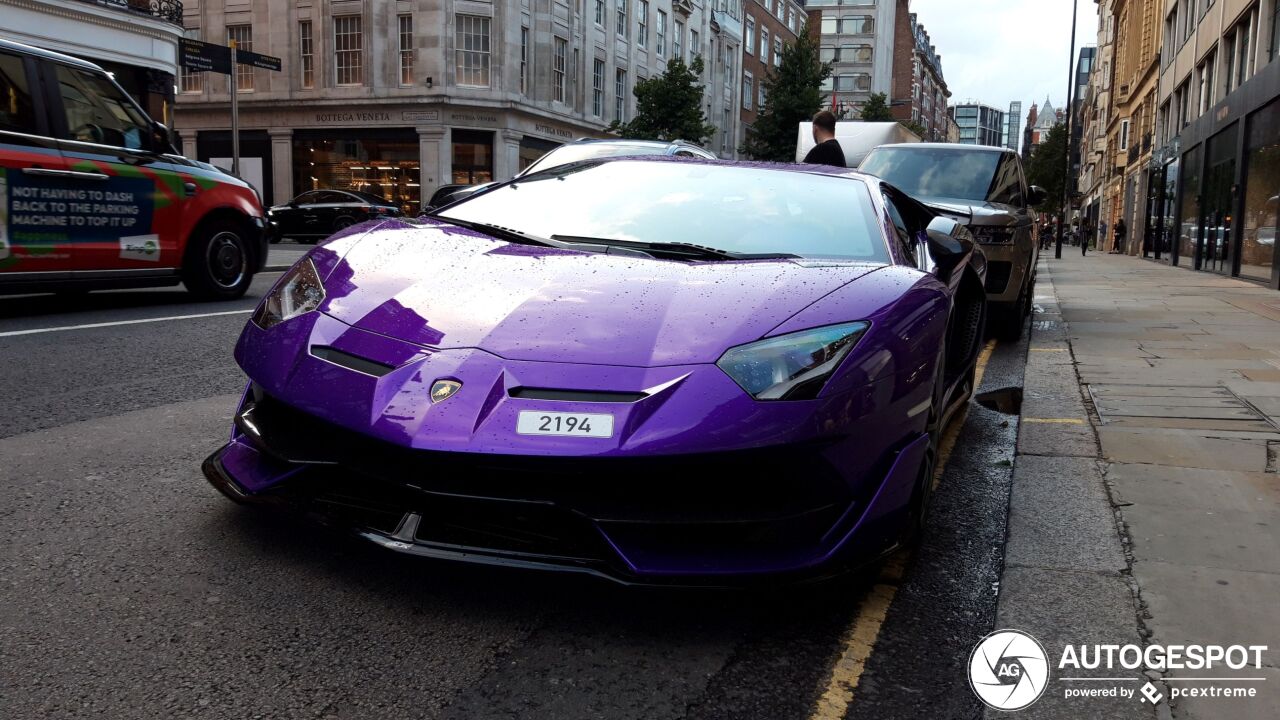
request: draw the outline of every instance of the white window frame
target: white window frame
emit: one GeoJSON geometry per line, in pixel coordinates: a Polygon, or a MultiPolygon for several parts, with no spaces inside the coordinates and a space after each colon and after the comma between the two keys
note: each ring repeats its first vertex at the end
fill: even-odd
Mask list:
{"type": "Polygon", "coordinates": [[[753,103],[755,90],[754,85],[754,75],[749,71],[744,71],[743,77],[742,106],[744,110],[751,111],[753,108],[753,103]]]}
{"type": "Polygon", "coordinates": [[[672,49],[671,57],[684,60],[683,54],[683,45],[684,23],[676,19],[673,26],[674,30],[673,34],[672,49]]]}
{"type": "Polygon", "coordinates": [[[301,89],[313,89],[315,85],[315,50],[313,26],[311,19],[299,20],[299,81],[301,89]]]}
{"type": "Polygon", "coordinates": [[[468,88],[487,88],[491,86],[492,50],[491,17],[458,13],[455,17],[455,82],[457,86],[468,88]]]}
{"type": "Polygon", "coordinates": [[[657,12],[656,23],[655,48],[656,54],[660,57],[665,57],[666,52],[667,14],[664,10],[659,9],[657,12]]]}
{"type": "Polygon", "coordinates": [[[553,101],[560,103],[566,103],[567,52],[568,40],[557,36],[553,36],[553,101]]]}
{"type": "Polygon", "coordinates": [[[604,60],[599,58],[595,58],[593,66],[593,115],[596,117],[603,117],[604,92],[604,87],[606,64],[604,60]]]}
{"type": "Polygon", "coordinates": [[[626,110],[626,70],[618,67],[615,71],[615,119],[620,123],[626,122],[625,116],[626,110]]]}
{"type": "Polygon", "coordinates": [[[334,79],[337,87],[356,87],[364,85],[363,40],[363,17],[358,14],[333,16],[334,79]]]}
{"type": "Polygon", "coordinates": [[[637,47],[642,48],[647,48],[648,40],[648,26],[649,4],[648,0],[638,0],[637,17],[638,22],[637,43],[637,47]]]}
{"type": "Polygon", "coordinates": [[[627,14],[627,6],[630,0],[616,0],[616,25],[615,32],[617,36],[625,40],[629,38],[629,30],[627,14]]]}
{"type": "Polygon", "coordinates": [[[403,13],[397,15],[399,70],[400,75],[399,84],[402,88],[414,85],[414,71],[415,53],[413,45],[413,14],[403,13]]]}
{"type": "MultiPolygon", "coordinates": [[[[226,25],[226,32],[228,43],[234,39],[237,44],[237,49],[252,52],[253,46],[252,25],[247,24],[226,25]]],[[[236,63],[233,76],[236,93],[254,92],[255,88],[254,68],[250,65],[236,63]]]]}
{"type": "Polygon", "coordinates": [[[744,42],[744,53],[754,56],[756,53],[756,23],[754,18],[751,14],[747,14],[745,19],[744,42]]]}

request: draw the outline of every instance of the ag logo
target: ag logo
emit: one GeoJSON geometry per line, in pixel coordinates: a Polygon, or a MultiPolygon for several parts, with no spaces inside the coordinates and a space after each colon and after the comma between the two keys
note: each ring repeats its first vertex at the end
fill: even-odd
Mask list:
{"type": "Polygon", "coordinates": [[[1011,711],[1026,708],[1037,700],[1043,694],[1049,679],[1049,663],[1043,646],[1032,636],[1016,630],[999,630],[988,635],[979,642],[971,655],[969,666],[969,677],[971,688],[986,705],[994,709],[1011,711]]]}
{"type": "Polygon", "coordinates": [[[454,395],[462,386],[461,382],[453,380],[442,379],[436,381],[432,386],[430,392],[430,397],[433,404],[441,402],[448,399],[454,395]]]}

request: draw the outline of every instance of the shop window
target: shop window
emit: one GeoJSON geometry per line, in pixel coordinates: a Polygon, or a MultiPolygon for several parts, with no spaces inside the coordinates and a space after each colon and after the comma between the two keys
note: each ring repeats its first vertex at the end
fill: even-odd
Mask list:
{"type": "Polygon", "coordinates": [[[455,49],[456,81],[459,86],[468,87],[490,87],[490,17],[459,14],[456,19],[455,38],[455,49]]]}
{"type": "Polygon", "coordinates": [[[338,190],[363,192],[397,203],[406,214],[416,215],[420,206],[420,145],[418,136],[412,129],[389,128],[373,130],[355,129],[295,131],[293,146],[294,194],[315,190],[338,190]]]}
{"type": "Polygon", "coordinates": [[[1243,237],[1240,255],[1240,276],[1269,282],[1275,262],[1275,245],[1278,221],[1280,217],[1280,98],[1249,116],[1246,144],[1246,179],[1244,189],[1243,237]]]}
{"type": "Polygon", "coordinates": [[[1179,206],[1179,264],[1188,267],[1192,266],[1200,234],[1200,207],[1199,198],[1202,170],[1202,146],[1198,146],[1183,155],[1182,164],[1183,182],[1179,206]]]}
{"type": "MultiPolygon", "coordinates": [[[[226,29],[228,42],[235,42],[238,50],[253,51],[252,30],[251,25],[229,25],[226,29]]],[[[234,75],[237,92],[250,92],[254,90],[254,75],[252,66],[243,64],[237,64],[234,75]]]]}
{"type": "Polygon", "coordinates": [[[519,147],[518,170],[522,172],[548,152],[560,146],[561,144],[527,136],[521,139],[519,147]]]}
{"type": "Polygon", "coordinates": [[[488,131],[460,130],[452,130],[452,181],[457,184],[477,184],[490,182],[494,179],[493,156],[493,133],[488,131]]]}
{"type": "Polygon", "coordinates": [[[333,17],[336,82],[338,86],[358,86],[363,84],[363,50],[362,17],[357,15],[333,17]]]}

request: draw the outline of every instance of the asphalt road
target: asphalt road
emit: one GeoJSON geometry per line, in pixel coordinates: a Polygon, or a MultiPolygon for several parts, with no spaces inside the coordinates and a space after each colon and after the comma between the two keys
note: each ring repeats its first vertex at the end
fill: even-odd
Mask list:
{"type": "MultiPolygon", "coordinates": [[[[991,630],[1004,538],[1016,418],[973,405],[963,421],[920,549],[891,563],[901,573],[870,572],[820,590],[755,593],[635,592],[592,580],[488,568],[471,568],[400,556],[288,519],[231,505],[203,480],[198,463],[223,441],[243,378],[230,354],[248,312],[276,275],[262,275],[242,302],[194,304],[179,290],[97,293],[72,301],[46,297],[0,299],[0,382],[6,398],[0,417],[0,595],[0,718],[717,718],[810,719],[832,686],[852,691],[852,701],[826,713],[858,718],[975,717],[980,713],[962,670],[975,641],[991,630]],[[868,656],[850,664],[865,631],[876,638],[868,656]],[[78,327],[177,316],[163,321],[78,327]]],[[[1020,384],[1025,345],[995,347],[984,377],[985,389],[1020,384]]]]}

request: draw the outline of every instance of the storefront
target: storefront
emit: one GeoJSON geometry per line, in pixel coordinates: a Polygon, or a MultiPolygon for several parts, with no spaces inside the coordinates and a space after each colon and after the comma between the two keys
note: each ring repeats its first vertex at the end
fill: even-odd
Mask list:
{"type": "Polygon", "coordinates": [[[397,204],[406,214],[417,214],[421,200],[419,134],[412,128],[389,128],[374,130],[351,128],[317,130],[297,130],[292,133],[293,194],[319,189],[337,189],[363,192],[397,204]]]}
{"type": "MultiPolygon", "coordinates": [[[[1185,130],[1177,141],[1184,149],[1178,161],[1164,168],[1166,196],[1177,197],[1177,239],[1173,261],[1176,265],[1259,282],[1280,289],[1280,270],[1275,251],[1276,228],[1280,217],[1280,63],[1273,63],[1185,130]]],[[[1159,209],[1152,205],[1149,214],[1159,209]]]]}
{"type": "MultiPolygon", "coordinates": [[[[425,105],[421,103],[372,105],[360,110],[287,108],[271,103],[242,99],[240,107],[241,139],[240,175],[260,189],[267,204],[282,204],[303,191],[328,188],[360,191],[397,203],[405,212],[413,215],[441,184],[476,184],[508,179],[550,150],[577,137],[599,134],[534,114],[510,110],[425,105]]],[[[229,168],[230,148],[227,110],[211,104],[178,108],[185,153],[229,168]]]]}

